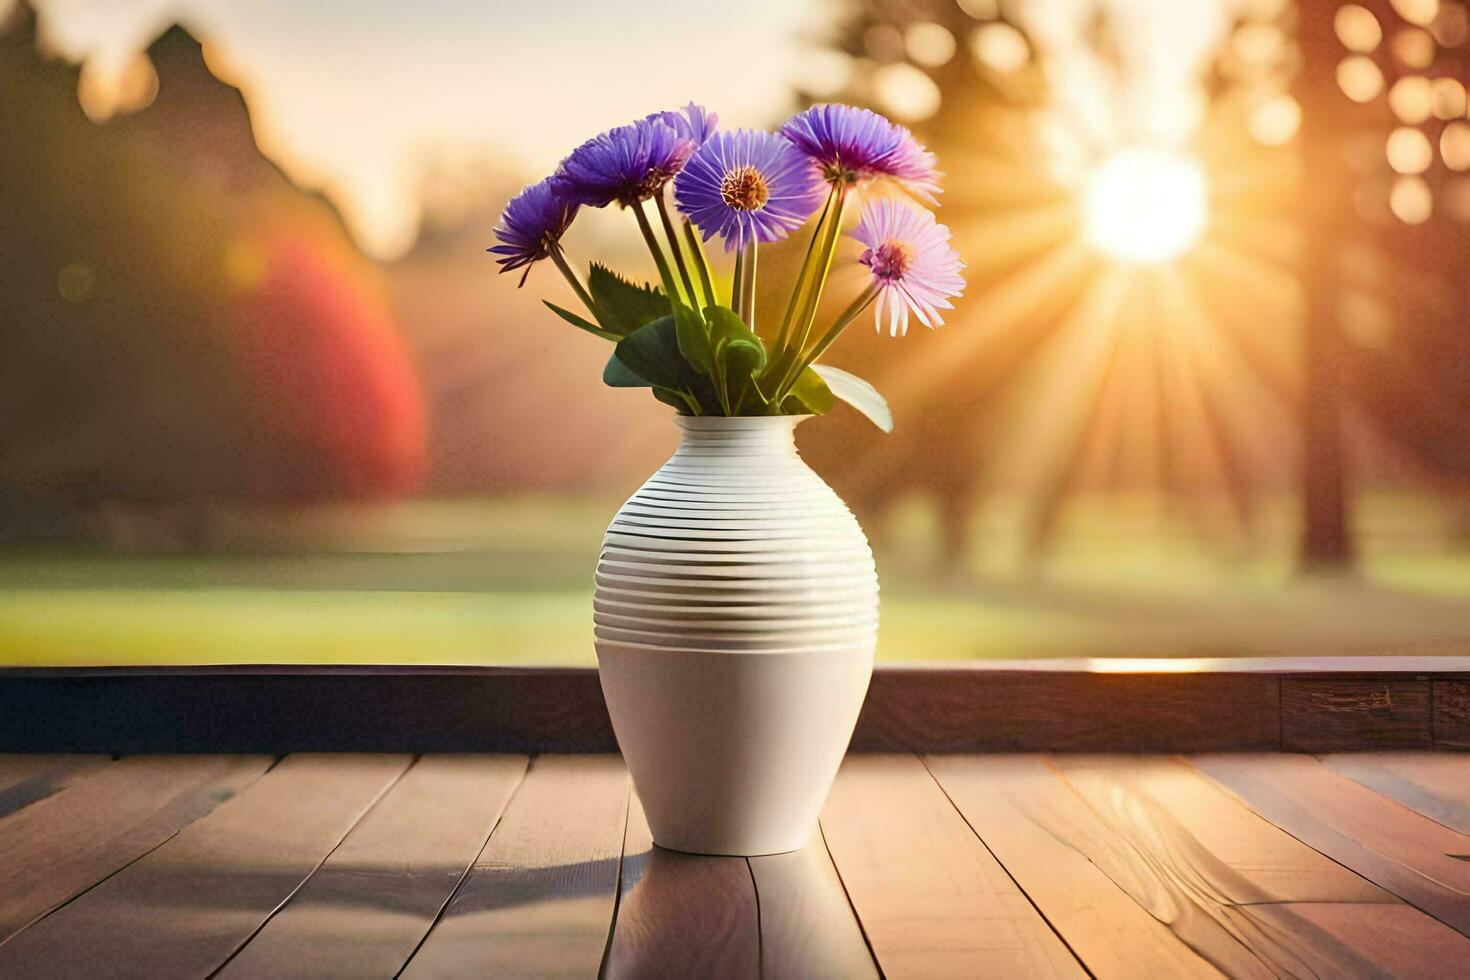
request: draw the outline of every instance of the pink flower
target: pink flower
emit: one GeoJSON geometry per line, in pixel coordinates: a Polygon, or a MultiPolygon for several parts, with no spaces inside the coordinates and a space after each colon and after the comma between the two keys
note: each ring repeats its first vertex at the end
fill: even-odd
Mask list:
{"type": "Polygon", "coordinates": [[[879,199],[866,207],[852,236],[867,247],[858,260],[872,272],[872,287],[876,289],[875,320],[880,333],[886,316],[890,336],[900,336],[907,332],[910,311],[927,327],[933,328],[944,323],[938,311],[953,309],[950,298],[959,296],[966,285],[959,271],[966,266],[950,243],[950,230],[937,222],[931,212],[911,208],[889,199],[879,199]]]}

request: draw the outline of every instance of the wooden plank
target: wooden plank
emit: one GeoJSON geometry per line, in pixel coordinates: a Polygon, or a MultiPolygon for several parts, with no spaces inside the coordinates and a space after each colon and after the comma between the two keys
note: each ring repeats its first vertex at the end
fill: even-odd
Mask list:
{"type": "Polygon", "coordinates": [[[1202,944],[1198,923],[1215,924],[1207,915],[1201,917],[1189,891],[1178,887],[1167,867],[1155,871],[1149,861],[1133,861],[1125,839],[1120,838],[1038,757],[933,756],[928,760],[933,773],[967,821],[1075,953],[1095,976],[1221,977],[1222,973],[1190,948],[1202,944]]]}
{"type": "Polygon", "coordinates": [[[850,756],[844,763],[822,815],[822,828],[834,861],[883,973],[889,977],[973,976],[980,972],[1001,976],[1084,976],[1079,964],[964,821],[919,759],[912,756],[850,756]]]}
{"type": "Polygon", "coordinates": [[[111,761],[107,755],[68,755],[32,754],[28,755],[0,755],[0,819],[5,817],[39,800],[55,794],[88,772],[111,761]]]}
{"type": "Polygon", "coordinates": [[[1291,752],[1328,752],[1361,749],[1426,749],[1432,746],[1430,683],[1427,678],[1339,679],[1285,678],[1281,680],[1281,750],[1291,752]]]}
{"type": "Polygon", "coordinates": [[[1225,786],[1257,812],[1298,839],[1347,866],[1462,933],[1470,934],[1470,862],[1455,856],[1470,854],[1470,839],[1332,771],[1314,758],[1294,754],[1200,756],[1192,760],[1197,767],[1225,786]]]}
{"type": "Polygon", "coordinates": [[[1470,680],[1435,678],[1432,682],[1432,696],[1434,712],[1434,743],[1436,748],[1470,751],[1470,680]]]}
{"type": "Polygon", "coordinates": [[[1189,849],[1208,863],[1210,887],[1231,904],[1297,902],[1395,903],[1396,898],[1367,879],[1305,845],[1240,803],[1234,796],[1178,757],[1075,756],[1054,758],[1053,763],[1073,791],[1132,838],[1146,840],[1150,834],[1139,812],[1157,825],[1168,826],[1177,847],[1189,849]]]}
{"type": "Polygon", "coordinates": [[[1375,954],[1368,937],[1383,929],[1403,927],[1442,941],[1443,926],[1269,824],[1195,772],[1176,761],[1142,758],[935,757],[929,759],[937,777],[998,858],[1094,975],[1338,976],[1370,973],[1375,954]],[[1293,909],[1324,903],[1355,909],[1365,931],[1335,934],[1293,909]]]}
{"type": "Polygon", "coordinates": [[[1463,974],[1463,965],[1470,954],[1470,940],[1442,923],[1407,905],[1365,905],[1349,903],[1295,903],[1255,907],[1250,911],[1266,931],[1300,934],[1305,928],[1319,930],[1322,937],[1338,944],[1337,969],[1319,976],[1360,977],[1444,978],[1463,974]]]}
{"type": "Polygon", "coordinates": [[[1331,769],[1433,820],[1462,834],[1470,834],[1470,756],[1447,753],[1366,753],[1330,755],[1321,760],[1331,769]]]}
{"type": "Polygon", "coordinates": [[[770,978],[834,978],[876,978],[880,975],[822,836],[818,833],[812,842],[800,851],[748,859],[755,885],[761,932],[762,974],[770,978]]]}
{"type": "Polygon", "coordinates": [[[0,791],[6,791],[16,785],[44,775],[93,766],[110,760],[105,756],[97,756],[54,754],[0,754],[0,791]]]}
{"type": "Polygon", "coordinates": [[[525,756],[455,756],[424,756],[399,780],[290,900],[218,975],[227,978],[326,977],[350,978],[395,975],[413,954],[484,844],[526,770],[525,756]]]}
{"type": "Polygon", "coordinates": [[[1008,870],[1095,975],[1179,975],[1282,976],[1435,975],[1424,967],[1442,954],[1470,955],[1470,941],[1422,912],[1409,907],[1254,814],[1228,794],[1177,761],[1142,758],[933,757],[930,761],[938,778],[1008,870]],[[1182,960],[1158,939],[1160,923],[1197,955],[1182,960]],[[1382,940],[1388,935],[1417,937],[1423,947],[1382,940]]]}
{"type": "Polygon", "coordinates": [[[610,756],[543,756],[535,759],[500,822],[434,928],[405,968],[404,977],[523,976],[595,976],[603,957],[617,899],[618,873],[628,809],[629,781],[620,757],[610,756]]]}
{"type": "Polygon", "coordinates": [[[410,764],[409,756],[292,756],[159,847],[0,946],[0,974],[9,978],[88,976],[155,978],[196,978],[210,974],[232,955],[321,863],[364,813],[410,764]]]}
{"type": "Polygon", "coordinates": [[[274,761],[268,756],[186,756],[182,757],[131,757],[96,768],[65,790],[33,804],[0,821],[0,941],[145,854],[261,776],[274,761]]]}
{"type": "Polygon", "coordinates": [[[1276,749],[1280,735],[1278,678],[1267,674],[1102,674],[1083,672],[990,672],[962,669],[876,671],[852,744],[857,751],[971,752],[1050,751],[1202,751],[1236,749],[1276,749]]]}
{"type": "Polygon", "coordinates": [[[698,977],[707,978],[755,978],[761,975],[761,921],[751,869],[744,858],[689,855],[656,847],[636,795],[630,800],[618,907],[607,956],[605,975],[611,978],[698,977]]]}

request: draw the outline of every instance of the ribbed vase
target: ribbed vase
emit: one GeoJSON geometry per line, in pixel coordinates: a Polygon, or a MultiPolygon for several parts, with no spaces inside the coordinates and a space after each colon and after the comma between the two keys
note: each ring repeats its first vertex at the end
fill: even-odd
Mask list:
{"type": "Polygon", "coordinates": [[[698,853],[752,855],[795,850],[807,843],[849,740],[871,676],[878,615],[878,590],[873,558],[862,529],[838,496],[802,461],[794,445],[794,429],[803,417],[678,417],[683,439],[675,455],[622,506],[605,537],[596,575],[595,632],[602,684],[616,734],[658,845],[698,853]]]}

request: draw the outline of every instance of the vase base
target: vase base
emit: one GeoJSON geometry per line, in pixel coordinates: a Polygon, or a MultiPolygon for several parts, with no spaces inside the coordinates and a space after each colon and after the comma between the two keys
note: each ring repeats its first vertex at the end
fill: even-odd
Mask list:
{"type": "Polygon", "coordinates": [[[760,857],[791,853],[802,850],[809,843],[817,839],[814,831],[814,835],[791,847],[789,842],[772,843],[754,847],[745,847],[733,846],[727,843],[715,843],[701,846],[699,841],[680,841],[677,845],[664,843],[654,839],[655,846],[666,851],[700,857],[760,857]]]}

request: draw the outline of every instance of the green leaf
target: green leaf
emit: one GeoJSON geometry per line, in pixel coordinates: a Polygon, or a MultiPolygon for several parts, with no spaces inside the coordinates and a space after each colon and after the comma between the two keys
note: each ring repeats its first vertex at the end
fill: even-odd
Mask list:
{"type": "Polygon", "coordinates": [[[627,336],[643,326],[671,312],[669,300],[657,287],[645,284],[639,285],[625,279],[599,263],[591,263],[587,287],[597,307],[599,318],[604,329],[620,336],[627,336]]]}
{"type": "Polygon", "coordinates": [[[615,350],[604,369],[603,380],[607,386],[617,388],[627,388],[650,387],[651,382],[641,377],[620,360],[615,350]]]}
{"type": "Polygon", "coordinates": [[[704,311],[711,330],[710,336],[714,359],[722,364],[727,378],[751,379],[758,375],[766,365],[767,353],[762,341],[731,309],[720,306],[711,306],[704,311]]]}
{"type": "Polygon", "coordinates": [[[834,403],[833,393],[823,378],[808,366],[802,373],[790,389],[782,403],[781,409],[784,414],[807,414],[820,415],[830,410],[834,403]]]}
{"type": "Polygon", "coordinates": [[[543,300],[545,305],[564,320],[596,336],[615,342],[621,339],[619,335],[603,329],[595,324],[572,312],[543,300]]]}
{"type": "Polygon", "coordinates": [[[687,363],[700,373],[709,374],[712,367],[712,356],[709,329],[694,310],[682,303],[674,303],[674,316],[678,346],[687,363]]]}
{"type": "Polygon", "coordinates": [[[890,433],[893,427],[893,418],[891,410],[883,396],[868,382],[846,371],[826,365],[815,364],[810,368],[825,381],[832,395],[852,406],[871,421],[883,432],[890,433]]]}
{"type": "Polygon", "coordinates": [[[690,405],[686,394],[666,388],[654,387],[652,392],[656,400],[676,408],[683,415],[691,414],[690,405]]]}
{"type": "MultiPolygon", "coordinates": [[[[695,379],[694,374],[679,348],[675,318],[671,315],[666,315],[639,328],[618,342],[613,359],[642,380],[644,386],[650,385],[678,390],[688,390],[695,379]]],[[[604,377],[605,382],[612,370],[611,361],[604,377]]]]}

